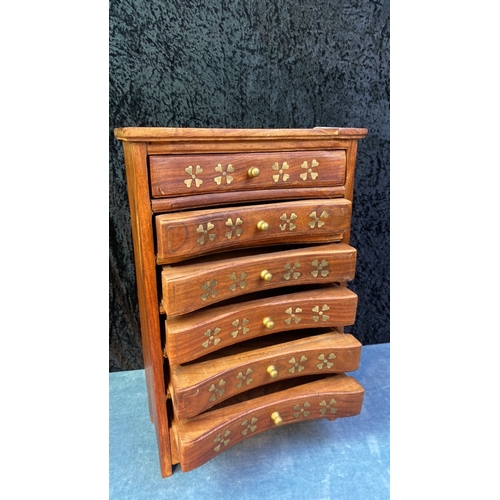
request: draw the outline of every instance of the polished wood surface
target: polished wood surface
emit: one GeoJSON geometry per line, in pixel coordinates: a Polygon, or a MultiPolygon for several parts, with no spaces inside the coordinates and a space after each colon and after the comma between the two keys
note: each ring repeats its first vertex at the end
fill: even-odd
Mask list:
{"type": "Polygon", "coordinates": [[[343,328],[355,322],[358,299],[346,286],[355,274],[356,250],[349,246],[357,141],[366,135],[367,129],[341,128],[288,129],[213,129],[128,127],[115,130],[115,137],[123,142],[132,227],[142,338],[150,414],[156,430],[162,477],[168,477],[177,462],[185,472],[199,466],[219,453],[255,433],[305,419],[346,417],[360,413],[364,388],[343,373],[358,369],[362,345],[351,335],[343,333],[343,328]]]}

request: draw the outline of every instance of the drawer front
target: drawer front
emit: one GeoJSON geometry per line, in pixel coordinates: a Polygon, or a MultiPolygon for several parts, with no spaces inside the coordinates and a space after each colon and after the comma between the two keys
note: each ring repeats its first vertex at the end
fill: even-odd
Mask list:
{"type": "Polygon", "coordinates": [[[156,216],[157,244],[157,264],[173,263],[199,256],[231,249],[237,249],[280,244],[307,243],[323,243],[339,241],[349,229],[351,216],[351,202],[345,199],[317,200],[247,206],[225,209],[202,210],[160,215],[156,216]]]}
{"type": "Polygon", "coordinates": [[[193,417],[229,398],[247,390],[281,380],[302,376],[344,372],[358,370],[361,350],[361,344],[352,335],[336,333],[317,335],[279,344],[189,365],[171,367],[171,393],[175,410],[180,419],[193,417]]]}
{"type": "Polygon", "coordinates": [[[310,187],[340,186],[345,184],[346,168],[346,154],[344,150],[329,151],[282,152],[264,153],[185,155],[149,156],[151,189],[153,198],[189,196],[207,193],[214,194],[232,191],[244,191],[283,188],[288,189],[310,187]]]}
{"type": "Polygon", "coordinates": [[[162,273],[162,303],[165,311],[169,317],[185,314],[218,302],[251,293],[282,287],[297,285],[310,285],[349,281],[354,278],[356,262],[356,250],[347,244],[332,244],[293,250],[264,253],[254,256],[218,260],[207,263],[173,267],[164,267],[162,273]]]}
{"type": "Polygon", "coordinates": [[[220,307],[168,319],[166,323],[166,355],[172,364],[182,364],[243,341],[285,331],[326,327],[348,326],[354,324],[357,304],[357,295],[344,287],[333,285],[332,287],[287,294],[220,307]]]}
{"type": "Polygon", "coordinates": [[[243,440],[279,425],[285,425],[312,419],[325,418],[333,419],[358,415],[361,411],[364,394],[364,389],[354,378],[343,375],[337,375],[258,397],[201,415],[192,419],[182,421],[174,420],[173,425],[174,434],[180,460],[181,467],[184,472],[194,469],[225,450],[243,440]]]}

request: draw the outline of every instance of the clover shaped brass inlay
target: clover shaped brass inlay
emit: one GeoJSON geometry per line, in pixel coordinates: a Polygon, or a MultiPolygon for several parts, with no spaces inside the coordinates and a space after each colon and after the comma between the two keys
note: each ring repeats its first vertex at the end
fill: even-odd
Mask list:
{"type": "Polygon", "coordinates": [[[238,319],[232,322],[232,326],[233,326],[237,329],[233,331],[231,333],[232,338],[236,338],[240,332],[243,335],[247,334],[249,330],[250,329],[245,326],[250,322],[247,318],[243,318],[242,322],[238,319]]]}
{"type": "Polygon", "coordinates": [[[222,330],[218,327],[215,327],[213,332],[213,334],[211,329],[208,329],[204,334],[205,337],[209,337],[202,344],[203,348],[207,348],[213,343],[214,346],[216,346],[220,343],[221,339],[220,338],[216,338],[216,335],[222,330]]]}
{"type": "Polygon", "coordinates": [[[306,356],[302,355],[299,361],[296,361],[294,356],[287,362],[293,365],[288,371],[292,374],[294,374],[297,369],[298,373],[302,371],[305,367],[299,363],[303,363],[307,360],[306,356]]]}
{"type": "Polygon", "coordinates": [[[328,218],[328,211],[323,211],[318,217],[316,211],[314,211],[308,216],[313,220],[307,224],[312,230],[316,227],[320,228],[326,223],[323,221],[319,219],[324,219],[328,218]]]}
{"type": "Polygon", "coordinates": [[[208,237],[208,239],[211,243],[216,237],[216,234],[212,234],[214,233],[209,234],[209,230],[210,232],[215,227],[213,223],[209,222],[204,226],[203,224],[200,224],[196,230],[197,234],[198,233],[202,235],[196,240],[202,246],[205,242],[205,237],[208,237]]]}
{"type": "Polygon", "coordinates": [[[242,430],[242,434],[246,436],[248,432],[249,431],[253,433],[257,428],[257,425],[254,424],[256,424],[258,420],[256,417],[252,417],[250,421],[247,419],[244,420],[241,425],[246,428],[242,430]]]}
{"type": "Polygon", "coordinates": [[[253,373],[253,369],[248,368],[245,373],[241,372],[240,371],[236,377],[239,381],[236,385],[237,388],[242,388],[244,381],[246,385],[249,385],[252,381],[253,383],[253,379],[248,376],[253,373]]]}
{"type": "Polygon", "coordinates": [[[329,273],[329,271],[323,268],[325,268],[330,264],[325,260],[324,259],[320,262],[317,258],[315,260],[311,262],[311,266],[318,268],[315,270],[311,271],[311,275],[314,277],[318,277],[319,275],[322,277],[327,277],[329,273]]]}
{"type": "Polygon", "coordinates": [[[242,234],[243,230],[240,226],[241,226],[243,222],[238,216],[233,224],[232,218],[230,218],[226,221],[225,225],[228,226],[229,230],[225,234],[225,236],[229,239],[230,239],[235,235],[238,237],[242,234]]]}
{"type": "Polygon", "coordinates": [[[222,433],[218,435],[217,436],[214,441],[214,443],[218,444],[214,447],[214,452],[219,452],[223,444],[225,448],[229,444],[230,440],[231,439],[227,437],[231,434],[231,430],[226,430],[223,435],[222,433]]]}
{"type": "Polygon", "coordinates": [[[292,264],[290,263],[285,264],[284,268],[286,272],[285,272],[283,276],[285,280],[290,280],[291,278],[296,279],[298,279],[301,275],[301,273],[296,269],[300,268],[300,262],[296,262],[292,264]]]}
{"type": "Polygon", "coordinates": [[[216,284],[217,286],[217,281],[214,279],[211,280],[202,284],[200,288],[205,292],[201,295],[201,300],[205,301],[210,297],[214,298],[217,294],[218,292],[215,288],[216,284]]]}
{"type": "Polygon", "coordinates": [[[295,308],[294,312],[292,307],[287,308],[284,312],[290,316],[283,321],[288,325],[290,325],[292,321],[296,324],[298,324],[301,320],[301,318],[297,315],[303,311],[300,307],[295,308]]]}
{"type": "Polygon", "coordinates": [[[278,162],[276,162],[272,165],[272,169],[278,172],[278,173],[273,175],[272,177],[274,181],[274,182],[278,182],[280,180],[280,176],[282,176],[282,181],[287,181],[290,176],[289,174],[285,172],[285,171],[289,169],[289,164],[288,166],[287,162],[283,162],[282,166],[280,167],[278,162]]]}
{"type": "Polygon", "coordinates": [[[310,411],[306,409],[310,407],[310,402],[309,404],[306,400],[303,405],[302,407],[298,404],[293,407],[293,411],[294,409],[295,411],[293,414],[294,418],[305,417],[307,417],[310,413],[310,411]]]}
{"type": "Polygon", "coordinates": [[[314,180],[318,177],[318,173],[312,170],[314,168],[320,165],[319,164],[315,159],[313,159],[310,168],[307,161],[304,161],[301,166],[301,168],[308,170],[307,171],[299,175],[302,180],[306,180],[309,174],[312,180],[314,180]]]}
{"type": "Polygon", "coordinates": [[[234,179],[229,173],[233,173],[234,169],[232,165],[228,164],[225,168],[219,163],[215,169],[217,173],[218,172],[222,174],[221,175],[214,178],[214,181],[220,186],[225,178],[226,184],[230,184],[234,179]]]}
{"type": "Polygon", "coordinates": [[[222,378],[217,385],[213,384],[210,386],[209,391],[213,393],[211,397],[210,396],[209,401],[214,402],[217,398],[217,396],[221,397],[224,393],[226,389],[223,388],[226,383],[222,378]]]}
{"type": "Polygon", "coordinates": [[[290,217],[288,217],[286,213],[285,213],[280,216],[280,220],[284,221],[285,223],[284,224],[280,224],[279,226],[282,231],[286,230],[288,225],[288,227],[289,231],[293,231],[296,227],[296,226],[293,221],[295,221],[298,217],[295,213],[291,213],[290,217]]]}
{"type": "Polygon", "coordinates": [[[337,403],[335,399],[331,399],[329,403],[326,403],[326,400],[324,400],[318,404],[323,407],[319,411],[321,415],[325,415],[325,414],[329,409],[331,414],[333,414],[337,412],[338,408],[334,407],[331,407],[337,403]]]}
{"type": "Polygon", "coordinates": [[[329,317],[328,315],[324,314],[324,313],[330,309],[328,305],[324,304],[321,308],[321,310],[319,306],[316,306],[311,310],[317,314],[317,315],[312,317],[313,321],[316,322],[320,321],[320,320],[324,322],[328,321],[329,317]]]}
{"type": "Polygon", "coordinates": [[[336,358],[336,357],[334,353],[330,353],[327,358],[324,354],[320,354],[318,357],[319,362],[320,361],[316,366],[316,367],[321,370],[326,366],[329,370],[334,364],[334,363],[327,360],[332,360],[336,358]]]}
{"type": "Polygon", "coordinates": [[[200,179],[195,176],[203,173],[203,169],[198,165],[193,170],[193,166],[189,166],[185,168],[185,172],[191,177],[183,181],[189,189],[192,185],[194,180],[195,187],[200,187],[203,182],[204,181],[200,179]]]}
{"type": "Polygon", "coordinates": [[[240,273],[239,276],[234,271],[230,276],[231,281],[232,280],[236,282],[234,283],[233,283],[229,286],[230,290],[234,292],[237,288],[239,286],[241,290],[242,289],[246,288],[247,283],[245,280],[247,276],[247,273],[243,272],[240,273]]]}

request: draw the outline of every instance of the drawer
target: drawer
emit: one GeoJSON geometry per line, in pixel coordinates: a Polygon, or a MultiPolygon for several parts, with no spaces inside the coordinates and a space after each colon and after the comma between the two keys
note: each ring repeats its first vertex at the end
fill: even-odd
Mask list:
{"type": "Polygon", "coordinates": [[[349,229],[351,216],[351,202],[345,199],[317,200],[290,202],[184,212],[172,214],[164,214],[156,216],[157,243],[157,264],[173,263],[203,255],[228,250],[280,244],[309,243],[323,243],[339,241],[349,229]]]}
{"type": "Polygon", "coordinates": [[[171,395],[175,410],[180,419],[193,417],[229,398],[247,390],[281,380],[302,376],[344,372],[358,370],[361,350],[361,344],[352,335],[332,332],[268,346],[213,359],[183,366],[177,365],[171,367],[171,395]]]}
{"type": "Polygon", "coordinates": [[[295,285],[311,285],[350,281],[354,278],[356,262],[356,249],[346,244],[338,243],[291,250],[260,252],[256,255],[233,258],[228,258],[202,263],[164,267],[162,271],[162,303],[165,311],[169,317],[185,314],[218,302],[254,292],[295,285]]]}
{"type": "Polygon", "coordinates": [[[287,294],[218,307],[168,319],[165,323],[166,329],[166,355],[172,364],[182,364],[243,341],[285,331],[326,327],[332,328],[354,324],[358,299],[355,293],[344,287],[334,285],[329,287],[287,294]]]}
{"type": "Polygon", "coordinates": [[[208,412],[192,419],[173,421],[173,433],[182,471],[186,472],[199,466],[234,445],[250,437],[280,425],[286,425],[313,419],[326,418],[333,419],[358,415],[361,411],[364,394],[364,389],[354,378],[340,374],[280,390],[279,386],[268,386],[269,390],[262,395],[257,395],[241,402],[208,412]]]}
{"type": "Polygon", "coordinates": [[[268,190],[275,188],[293,189],[298,188],[341,186],[345,184],[346,170],[346,154],[344,150],[326,151],[282,152],[189,155],[149,156],[151,190],[153,198],[189,196],[207,193],[214,194],[235,191],[268,190]]]}

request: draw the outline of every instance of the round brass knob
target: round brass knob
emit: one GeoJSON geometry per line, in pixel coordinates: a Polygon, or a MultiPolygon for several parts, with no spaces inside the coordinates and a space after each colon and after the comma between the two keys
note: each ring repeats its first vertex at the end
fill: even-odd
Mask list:
{"type": "Polygon", "coordinates": [[[261,278],[266,281],[271,281],[273,277],[273,275],[267,270],[263,270],[260,274],[261,278]]]}
{"type": "Polygon", "coordinates": [[[272,321],[270,317],[266,317],[263,319],[263,323],[265,327],[269,329],[273,329],[275,325],[273,321],[272,321]]]}
{"type": "Polygon", "coordinates": [[[274,365],[270,365],[267,369],[267,373],[272,377],[270,378],[276,379],[278,376],[278,371],[277,371],[275,366],[274,365]]]}
{"type": "Polygon", "coordinates": [[[269,228],[269,224],[267,222],[263,221],[259,221],[257,224],[257,228],[262,231],[267,231],[269,228]]]}
{"type": "Polygon", "coordinates": [[[280,415],[279,416],[279,412],[276,411],[271,414],[271,417],[275,425],[279,426],[282,425],[283,421],[280,415]]]}
{"type": "Polygon", "coordinates": [[[249,177],[253,178],[254,177],[258,177],[260,173],[260,170],[256,167],[251,167],[248,171],[247,173],[249,177]]]}

